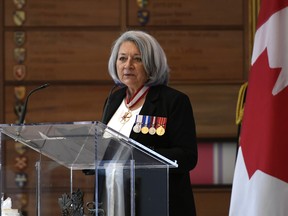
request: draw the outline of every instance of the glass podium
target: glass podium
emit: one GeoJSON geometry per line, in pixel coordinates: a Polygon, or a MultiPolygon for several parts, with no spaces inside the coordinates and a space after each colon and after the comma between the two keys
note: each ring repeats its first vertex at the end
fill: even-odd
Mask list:
{"type": "Polygon", "coordinates": [[[91,122],[47,123],[18,125],[14,124],[0,124],[0,148],[1,152],[0,159],[0,171],[1,185],[0,190],[2,194],[11,193],[15,191],[6,186],[10,164],[4,159],[8,157],[5,153],[10,140],[21,143],[33,151],[37,153],[38,157],[31,159],[35,165],[35,169],[28,172],[35,177],[35,189],[32,200],[35,210],[30,214],[39,216],[54,215],[82,215],[117,216],[169,216],[169,200],[169,169],[178,167],[177,161],[172,161],[139,143],[119,133],[99,121],[91,122]]]}

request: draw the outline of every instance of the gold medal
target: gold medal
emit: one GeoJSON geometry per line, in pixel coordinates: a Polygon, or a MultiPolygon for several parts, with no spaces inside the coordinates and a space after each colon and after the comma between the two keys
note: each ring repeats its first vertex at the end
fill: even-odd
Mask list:
{"type": "Polygon", "coordinates": [[[141,128],[141,132],[144,134],[147,134],[149,130],[148,126],[150,121],[150,116],[143,116],[142,124],[143,123],[142,125],[145,125],[141,128]]]}
{"type": "Polygon", "coordinates": [[[164,135],[165,131],[165,129],[161,126],[159,127],[158,127],[156,131],[157,135],[161,136],[164,135]]]}
{"type": "Polygon", "coordinates": [[[143,134],[147,134],[149,130],[147,126],[143,126],[145,127],[142,127],[141,131],[143,134]]]}
{"type": "Polygon", "coordinates": [[[167,122],[167,118],[163,117],[157,117],[157,125],[156,134],[160,136],[162,136],[165,132],[166,124],[167,122]]]}

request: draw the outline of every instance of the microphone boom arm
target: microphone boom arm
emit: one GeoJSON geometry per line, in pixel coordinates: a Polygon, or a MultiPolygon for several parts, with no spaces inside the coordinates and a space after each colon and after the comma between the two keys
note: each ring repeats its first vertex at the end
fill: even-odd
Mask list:
{"type": "Polygon", "coordinates": [[[40,86],[30,91],[26,98],[24,105],[24,107],[21,113],[20,119],[19,120],[19,124],[23,124],[24,123],[25,115],[26,117],[27,106],[29,99],[30,96],[35,92],[41,89],[43,89],[49,86],[49,84],[47,83],[45,84],[40,86]]]}

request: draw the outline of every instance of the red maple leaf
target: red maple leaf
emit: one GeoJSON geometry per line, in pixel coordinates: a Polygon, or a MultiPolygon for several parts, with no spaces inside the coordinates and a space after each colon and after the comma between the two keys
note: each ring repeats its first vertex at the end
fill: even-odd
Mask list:
{"type": "Polygon", "coordinates": [[[256,170],[260,170],[267,174],[277,178],[287,183],[288,183],[288,170],[287,166],[288,162],[288,89],[287,87],[276,95],[272,96],[272,90],[282,68],[271,68],[269,67],[267,50],[265,49],[251,68],[246,100],[244,115],[240,140],[240,144],[242,148],[243,155],[249,177],[250,179],[252,177],[256,170]]]}

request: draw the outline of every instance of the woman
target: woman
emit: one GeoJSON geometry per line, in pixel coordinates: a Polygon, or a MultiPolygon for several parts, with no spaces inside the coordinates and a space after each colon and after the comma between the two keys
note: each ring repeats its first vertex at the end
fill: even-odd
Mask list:
{"type": "Polygon", "coordinates": [[[103,116],[103,123],[123,134],[152,149],[171,160],[176,160],[179,167],[176,169],[170,169],[169,184],[169,210],[170,216],[192,216],[196,215],[194,200],[189,177],[189,171],[196,166],[198,157],[197,148],[195,126],[192,108],[188,96],[178,91],[167,86],[169,74],[169,69],[164,51],[154,37],[142,31],[127,31],[116,40],[112,49],[108,66],[109,72],[116,85],[124,87],[110,94],[109,99],[110,103],[106,104],[103,116]]]}

